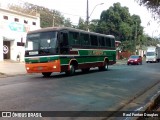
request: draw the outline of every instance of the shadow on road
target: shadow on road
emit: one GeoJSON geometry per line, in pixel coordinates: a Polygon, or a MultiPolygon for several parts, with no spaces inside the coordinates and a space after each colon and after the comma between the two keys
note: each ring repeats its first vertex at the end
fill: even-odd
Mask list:
{"type": "Polygon", "coordinates": [[[87,74],[91,74],[101,72],[99,73],[104,72],[108,72],[113,70],[111,69],[106,70],[108,71],[99,71],[98,69],[94,68],[95,69],[91,69],[89,72],[85,73],[81,72],[81,70],[77,70],[73,76],[66,75],[63,71],[63,73],[52,73],[50,77],[44,77],[43,75],[39,74],[39,76],[36,76],[32,77],[32,80],[37,78],[39,78],[37,79],[42,78],[50,80],[50,78],[56,78],[54,79],[59,78],[65,78],[69,77],[67,78],[81,75],[82,76],[87,74]]]}

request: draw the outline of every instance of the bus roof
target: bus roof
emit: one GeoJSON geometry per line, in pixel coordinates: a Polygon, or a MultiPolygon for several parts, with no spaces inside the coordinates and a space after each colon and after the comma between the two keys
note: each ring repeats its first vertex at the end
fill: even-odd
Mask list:
{"type": "Polygon", "coordinates": [[[105,37],[116,38],[112,35],[100,34],[101,33],[90,32],[83,30],[73,28],[67,27],[45,27],[47,28],[43,28],[36,30],[27,32],[29,33],[27,34],[30,34],[40,32],[54,31],[67,30],[69,30],[77,32],[87,33],[92,34],[98,35],[102,35],[105,36],[103,35],[107,36],[105,37]]]}

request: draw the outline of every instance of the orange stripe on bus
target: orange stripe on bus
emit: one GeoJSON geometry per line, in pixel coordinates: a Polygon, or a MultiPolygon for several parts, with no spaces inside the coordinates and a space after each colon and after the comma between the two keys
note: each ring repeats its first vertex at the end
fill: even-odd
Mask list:
{"type": "Polygon", "coordinates": [[[44,63],[26,63],[25,66],[28,73],[35,73],[50,72],[61,72],[60,60],[55,60],[55,61],[44,63]]]}

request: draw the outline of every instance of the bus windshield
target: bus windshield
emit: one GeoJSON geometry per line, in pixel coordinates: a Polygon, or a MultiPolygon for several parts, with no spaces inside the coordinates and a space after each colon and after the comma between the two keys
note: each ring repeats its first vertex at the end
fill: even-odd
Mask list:
{"type": "Polygon", "coordinates": [[[147,52],[146,56],[155,56],[155,53],[153,52],[147,52]]]}
{"type": "Polygon", "coordinates": [[[55,53],[55,49],[57,46],[56,47],[57,43],[57,32],[50,31],[52,32],[47,32],[35,33],[29,34],[27,35],[26,46],[25,50],[28,51],[38,51],[33,53],[39,54],[42,53],[46,53],[50,54],[55,53]]]}

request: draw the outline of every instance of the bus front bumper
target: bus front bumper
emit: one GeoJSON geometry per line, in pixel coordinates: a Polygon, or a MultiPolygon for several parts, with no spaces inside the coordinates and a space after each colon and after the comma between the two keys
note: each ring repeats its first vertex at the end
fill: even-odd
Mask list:
{"type": "Polygon", "coordinates": [[[25,66],[27,73],[35,73],[50,72],[61,72],[60,61],[61,60],[55,60],[55,61],[43,63],[26,63],[25,66]]]}

